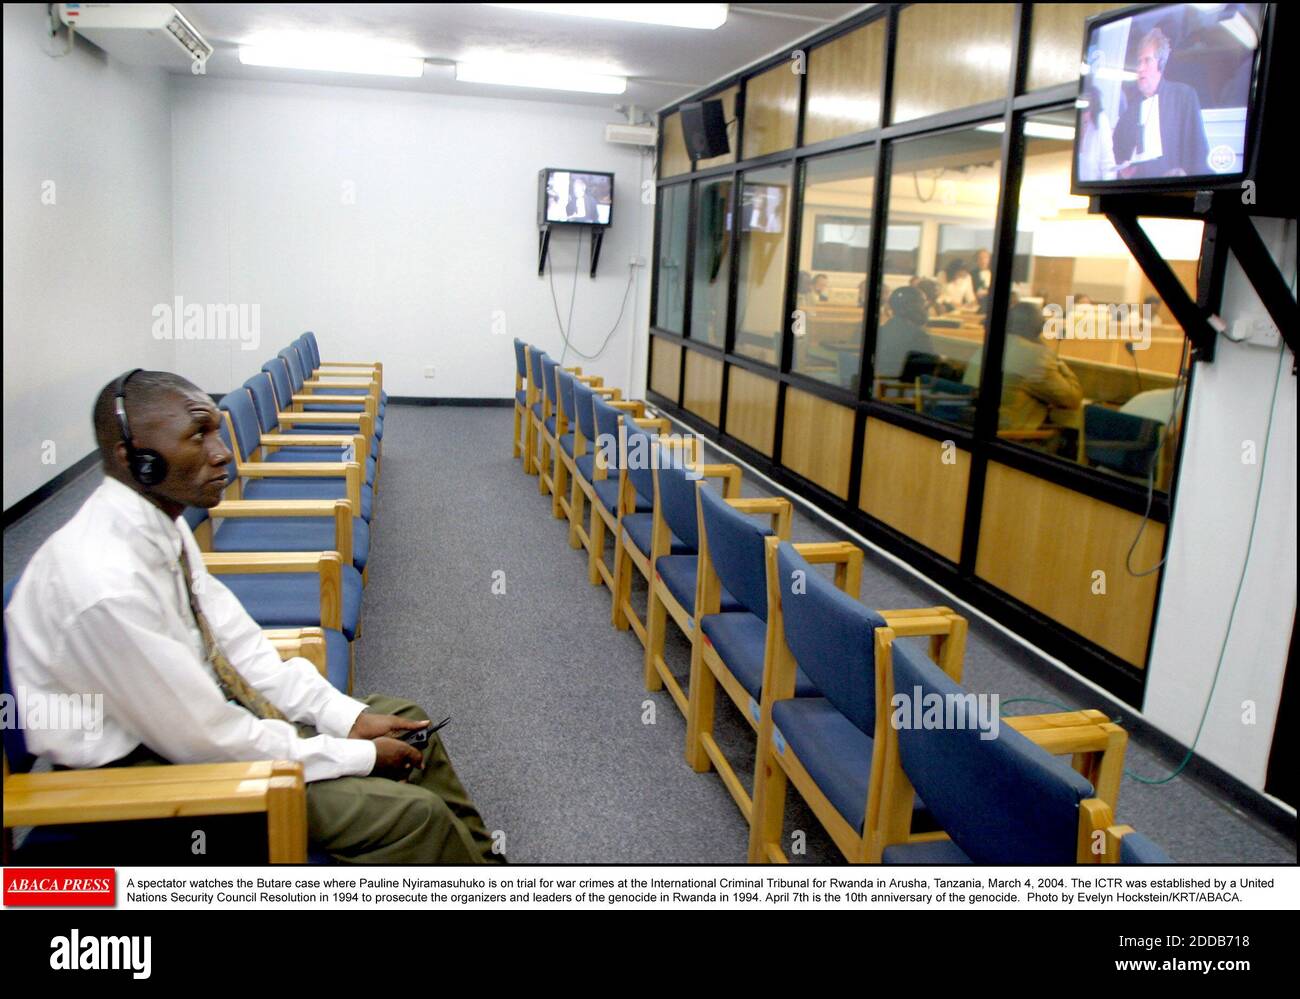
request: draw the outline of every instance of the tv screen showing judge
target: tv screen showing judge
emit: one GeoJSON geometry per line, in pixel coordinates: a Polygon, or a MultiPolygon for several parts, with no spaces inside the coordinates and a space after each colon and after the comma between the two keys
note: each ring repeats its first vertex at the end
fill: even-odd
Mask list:
{"type": "Polygon", "coordinates": [[[613,174],[562,170],[549,170],[546,175],[545,192],[546,202],[544,219],[548,223],[562,223],[608,225],[612,220],[613,174]]]}
{"type": "Polygon", "coordinates": [[[743,189],[742,202],[743,209],[742,222],[744,230],[776,234],[782,233],[784,226],[785,188],[778,185],[764,185],[746,184],[743,189]]]}
{"type": "Polygon", "coordinates": [[[1162,4],[1126,16],[1090,22],[1083,60],[1075,143],[1075,188],[1096,189],[1134,185],[1178,186],[1178,178],[1227,178],[1244,173],[1252,93],[1264,4],[1162,4]]]}

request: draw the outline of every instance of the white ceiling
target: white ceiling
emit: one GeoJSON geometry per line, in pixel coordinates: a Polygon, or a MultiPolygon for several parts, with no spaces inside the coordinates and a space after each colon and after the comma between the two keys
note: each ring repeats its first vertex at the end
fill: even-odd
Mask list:
{"type": "Polygon", "coordinates": [[[482,4],[330,4],[182,3],[177,5],[217,50],[207,65],[208,76],[254,80],[272,80],[566,102],[608,107],[629,103],[651,112],[865,6],[860,3],[786,3],[732,4],[726,25],[712,31],[624,23],[497,8],[482,4]],[[242,66],[236,48],[266,35],[319,33],[392,48],[395,53],[448,62],[427,64],[423,78],[415,80],[242,66]],[[593,71],[629,77],[627,92],[619,97],[455,82],[452,61],[492,53],[508,53],[567,60],[593,71]]]}

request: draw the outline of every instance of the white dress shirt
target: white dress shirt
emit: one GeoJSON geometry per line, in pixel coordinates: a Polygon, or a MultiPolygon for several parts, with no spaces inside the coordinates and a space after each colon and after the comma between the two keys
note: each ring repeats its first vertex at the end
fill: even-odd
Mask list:
{"type": "Polygon", "coordinates": [[[337,692],[306,658],[283,661],[230,590],[206,571],[197,545],[184,518],[173,521],[131,488],[108,477],[71,519],[39,548],[24,572],[5,613],[10,676],[20,718],[34,720],[33,699],[56,705],[59,697],[103,698],[102,731],[31,726],[25,732],[29,751],[71,768],[99,767],[124,757],[141,744],[174,763],[283,759],[301,761],[307,782],[372,772],[376,752],[372,741],[345,738],[365,704],[337,692]],[[314,725],[320,735],[303,740],[291,722],[260,718],[224,698],[204,654],[203,641],[191,611],[179,561],[180,544],[186,545],[196,594],[217,641],[234,667],[292,721],[314,725]]]}
{"type": "Polygon", "coordinates": [[[1159,97],[1158,93],[1142,100],[1139,112],[1139,122],[1143,132],[1142,151],[1134,153],[1131,162],[1143,162],[1159,158],[1163,155],[1160,130],[1159,107],[1159,97]]]}

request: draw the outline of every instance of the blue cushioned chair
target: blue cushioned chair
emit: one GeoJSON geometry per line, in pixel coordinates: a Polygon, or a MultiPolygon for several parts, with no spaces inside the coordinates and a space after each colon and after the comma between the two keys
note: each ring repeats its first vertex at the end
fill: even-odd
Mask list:
{"type": "MultiPolygon", "coordinates": [[[[32,773],[37,758],[30,754],[22,726],[6,725],[3,732],[5,766],[3,792],[6,863],[50,865],[158,861],[160,845],[168,862],[182,863],[191,858],[192,826],[165,825],[176,816],[178,801],[184,801],[187,815],[220,825],[236,838],[247,840],[249,828],[241,816],[266,829],[268,850],[261,856],[273,863],[303,863],[307,858],[306,802],[301,763],[266,761],[150,767],[126,767],[32,773]],[[115,852],[115,844],[139,852],[139,857],[105,856],[104,849],[115,852]],[[13,848],[12,829],[32,827],[20,846],[13,848]],[[158,840],[159,834],[167,836],[172,850],[158,840]]],[[[273,635],[272,642],[284,658],[300,655],[313,659],[319,669],[323,637],[318,630],[273,635]]],[[[7,699],[15,696],[10,678],[6,634],[3,655],[3,692],[7,699]]],[[[3,599],[6,608],[18,583],[17,578],[4,584],[3,599]]]]}
{"type": "MultiPolygon", "coordinates": [[[[704,772],[714,765],[747,821],[751,818],[752,800],[713,737],[715,692],[719,684],[754,730],[759,726],[763,678],[770,640],[767,607],[765,537],[788,539],[793,510],[789,501],[781,498],[724,498],[697,482],[699,558],[687,716],[686,759],[695,771],[704,772]],[[721,613],[722,592],[730,593],[740,609],[721,613]],[[771,517],[770,527],[756,522],[758,516],[771,517]]],[[[806,676],[799,672],[795,696],[809,696],[817,693],[806,676]]]]}
{"type": "MultiPolygon", "coordinates": [[[[668,449],[661,438],[651,470],[654,484],[653,523],[649,556],[650,575],[646,625],[646,643],[643,667],[647,691],[666,688],[684,716],[688,709],[688,698],[663,657],[667,619],[671,618],[691,642],[695,639],[694,622],[698,561],[698,522],[696,484],[699,480],[719,479],[722,483],[724,496],[729,499],[739,498],[742,470],[734,464],[712,465],[682,460],[665,460],[669,455],[681,459],[687,449],[668,449]],[[686,553],[674,554],[674,546],[686,548],[686,553]]],[[[720,609],[724,612],[739,610],[741,606],[730,593],[722,590],[720,609]]]]}
{"type": "Polygon", "coordinates": [[[526,473],[532,475],[539,474],[541,470],[537,455],[538,442],[544,403],[542,363],[546,353],[539,348],[529,345],[525,351],[526,373],[526,398],[524,462],[526,473]]]}
{"type": "Polygon", "coordinates": [[[556,486],[556,468],[561,467],[557,454],[559,448],[557,430],[557,405],[558,389],[556,379],[559,362],[547,355],[541,358],[542,380],[542,396],[536,411],[538,418],[538,446],[539,490],[543,495],[550,494],[553,500],[552,507],[554,513],[558,504],[555,500],[556,486]]]}
{"type": "Polygon", "coordinates": [[[528,397],[527,380],[527,357],[528,345],[516,337],[513,342],[515,358],[515,383],[513,408],[514,412],[512,442],[512,457],[519,458],[523,455],[523,433],[530,401],[528,397]]]}
{"type": "MultiPolygon", "coordinates": [[[[682,450],[681,460],[694,460],[698,443],[696,438],[669,437],[667,420],[656,426],[641,426],[639,420],[624,421],[619,460],[633,493],[628,502],[634,512],[624,511],[616,537],[613,602],[613,624],[619,631],[631,627],[644,648],[647,640],[646,628],[631,602],[634,574],[639,574],[649,589],[652,576],[650,556],[654,526],[654,482],[653,467],[660,446],[671,451],[682,450]]],[[[670,554],[689,554],[691,549],[677,537],[669,536],[670,554]]]]}
{"type": "MultiPolygon", "coordinates": [[[[786,786],[792,783],[850,863],[873,861],[873,819],[878,803],[876,743],[887,709],[881,706],[876,667],[899,653],[894,637],[930,636],[931,653],[947,672],[960,677],[966,630],[966,620],[942,607],[905,611],[875,612],[858,601],[863,553],[848,542],[795,546],[771,536],[764,543],[771,647],[761,694],[757,759],[749,850],[749,862],[784,862],[781,844],[786,786]],[[828,563],[837,567],[834,583],[815,566],[828,563]],[[799,670],[807,677],[800,690],[799,670]]],[[[907,833],[911,832],[913,798],[905,805],[907,833]]]]}
{"type": "MultiPolygon", "coordinates": [[[[1078,712],[1038,717],[1026,726],[1021,719],[1002,719],[996,728],[971,721],[952,723],[946,705],[970,704],[971,697],[954,679],[918,653],[897,643],[891,664],[877,663],[882,715],[896,704],[899,723],[880,724],[877,751],[880,755],[880,804],[874,817],[876,853],[885,863],[947,863],[1068,865],[1106,863],[1114,802],[1103,800],[1093,782],[1058,756],[1101,753],[1122,769],[1124,731],[1111,723],[1078,722],[1078,712]],[[918,796],[942,832],[920,841],[908,832],[903,811],[918,796]],[[945,705],[941,722],[917,725],[918,706],[945,705]]],[[[881,628],[877,640],[887,639],[890,628],[881,628]]]]}
{"type": "Polygon", "coordinates": [[[289,380],[294,392],[290,398],[290,410],[296,412],[319,412],[333,417],[336,423],[349,423],[354,420],[378,440],[383,441],[383,419],[378,410],[378,393],[372,382],[358,381],[330,382],[339,388],[351,388],[355,386],[369,386],[369,391],[363,397],[330,394],[324,382],[308,380],[303,369],[302,355],[298,354],[298,347],[291,344],[277,354],[289,369],[289,380]]]}
{"type": "Polygon", "coordinates": [[[276,415],[277,427],[274,436],[278,437],[327,435],[332,436],[344,435],[358,437],[364,442],[364,452],[367,458],[373,457],[377,460],[376,482],[382,473],[382,443],[374,431],[374,419],[368,414],[349,413],[341,414],[302,411],[301,407],[291,409],[294,392],[289,365],[283,357],[277,356],[264,363],[261,370],[271,378],[277,409],[276,415]]]}
{"type": "Polygon", "coordinates": [[[386,412],[388,396],[382,389],[382,366],[377,362],[370,364],[360,362],[349,366],[346,362],[333,362],[323,366],[314,334],[307,332],[300,335],[295,342],[299,352],[305,376],[309,384],[317,385],[330,394],[349,396],[377,395],[377,409],[381,418],[386,412]],[[374,382],[372,387],[350,387],[339,379],[374,382]]]}
{"type": "Polygon", "coordinates": [[[266,500],[347,499],[352,506],[353,514],[369,523],[373,516],[373,487],[365,483],[361,464],[357,461],[293,462],[272,463],[252,461],[260,439],[260,427],[251,395],[242,387],[224,395],[218,407],[225,415],[221,431],[223,438],[232,449],[238,488],[231,491],[232,498],[266,500]]]}
{"type": "Polygon", "coordinates": [[[278,423],[279,409],[271,374],[263,370],[246,380],[243,386],[252,396],[260,430],[260,447],[252,453],[256,460],[267,462],[296,462],[365,460],[365,482],[371,486],[375,486],[378,469],[377,455],[360,434],[309,434],[289,428],[281,428],[278,423]]]}
{"type": "Polygon", "coordinates": [[[599,398],[616,401],[621,399],[621,390],[593,385],[582,379],[575,379],[571,384],[573,398],[570,428],[573,433],[573,455],[570,491],[568,502],[569,542],[572,549],[585,548],[588,553],[588,577],[592,585],[599,585],[601,578],[593,560],[592,528],[594,513],[589,514],[589,508],[597,503],[594,482],[597,476],[604,477],[604,472],[596,469],[596,442],[597,434],[594,412],[594,399],[599,398]]]}
{"type": "Polygon", "coordinates": [[[568,519],[571,508],[571,485],[575,460],[576,406],[574,394],[574,384],[581,383],[596,393],[619,397],[618,389],[604,390],[602,377],[576,374],[556,366],[553,374],[555,393],[552,403],[551,432],[552,447],[551,452],[552,514],[557,519],[568,519]]]}
{"type": "Polygon", "coordinates": [[[194,519],[187,518],[202,550],[219,552],[338,551],[345,564],[353,564],[366,581],[370,544],[370,528],[363,519],[354,516],[346,500],[226,500],[211,509],[192,508],[194,519]]]}
{"type": "MultiPolygon", "coordinates": [[[[594,460],[586,472],[583,495],[590,507],[587,535],[588,541],[588,577],[594,583],[603,583],[612,594],[616,591],[614,562],[607,564],[605,559],[606,539],[617,539],[623,514],[636,510],[635,492],[631,487],[619,458],[623,421],[628,420],[639,421],[641,426],[667,432],[667,421],[646,418],[645,404],[641,401],[607,400],[596,393],[591,400],[593,440],[587,442],[594,460]]],[[[642,509],[648,511],[650,507],[643,504],[642,509]]]]}
{"type": "Polygon", "coordinates": [[[323,361],[315,333],[307,330],[300,337],[308,346],[314,359],[313,372],[318,376],[322,374],[333,377],[335,372],[348,375],[359,374],[363,381],[367,376],[379,386],[381,403],[386,404],[388,400],[387,393],[383,391],[383,363],[378,361],[323,361]]]}
{"type": "Polygon", "coordinates": [[[1164,425],[1159,421],[1125,413],[1090,403],[1083,408],[1085,444],[1084,448],[1087,460],[1090,465],[1144,480],[1151,474],[1162,440],[1164,425]]]}

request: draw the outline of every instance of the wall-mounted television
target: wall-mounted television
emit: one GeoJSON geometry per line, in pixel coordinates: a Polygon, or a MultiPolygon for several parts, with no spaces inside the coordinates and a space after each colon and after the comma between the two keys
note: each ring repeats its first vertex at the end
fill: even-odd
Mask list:
{"type": "Polygon", "coordinates": [[[1249,3],[1188,4],[1170,3],[1132,6],[1087,20],[1077,107],[1073,185],[1075,193],[1096,194],[1124,191],[1195,190],[1233,186],[1254,175],[1261,128],[1262,81],[1261,60],[1269,41],[1273,4],[1249,3]]]}
{"type": "Polygon", "coordinates": [[[614,173],[551,168],[539,170],[538,223],[544,225],[573,225],[606,226],[612,224],[614,180],[614,173]]]}
{"type": "Polygon", "coordinates": [[[742,230],[778,234],[784,231],[784,225],[787,187],[779,185],[755,184],[746,182],[742,189],[742,230]]]}

